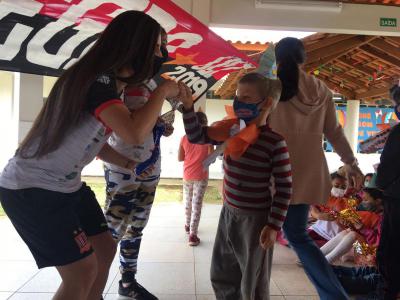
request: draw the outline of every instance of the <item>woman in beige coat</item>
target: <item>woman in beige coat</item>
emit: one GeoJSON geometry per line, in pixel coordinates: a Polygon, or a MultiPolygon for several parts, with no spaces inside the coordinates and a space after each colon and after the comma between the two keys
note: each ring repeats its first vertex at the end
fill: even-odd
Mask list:
{"type": "Polygon", "coordinates": [[[305,62],[305,50],[301,41],[294,38],[285,38],[278,43],[275,50],[278,67],[278,76],[282,82],[283,90],[280,101],[270,118],[270,125],[273,130],[281,134],[287,141],[292,166],[293,186],[293,195],[292,200],[283,229],[287,238],[303,264],[305,271],[316,288],[322,300],[342,300],[349,299],[322,253],[307,233],[306,228],[310,205],[326,203],[330,194],[331,186],[327,164],[322,146],[323,136],[327,138],[343,161],[351,185],[359,187],[362,181],[362,174],[358,168],[356,159],[340,125],[338,124],[332,94],[323,82],[313,76],[307,74],[298,67],[305,62]]]}

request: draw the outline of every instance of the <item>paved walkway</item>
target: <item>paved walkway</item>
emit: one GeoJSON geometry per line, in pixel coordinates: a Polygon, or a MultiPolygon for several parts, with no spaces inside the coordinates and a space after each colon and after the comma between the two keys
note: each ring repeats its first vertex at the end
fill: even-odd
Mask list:
{"type": "MultiPolygon", "coordinates": [[[[203,242],[196,248],[187,247],[187,237],[183,229],[184,219],[182,206],[178,204],[160,204],[154,206],[148,226],[145,230],[140,257],[138,280],[141,284],[157,295],[162,300],[208,300],[215,299],[209,280],[209,272],[212,247],[221,206],[217,205],[205,205],[198,235],[203,242]]],[[[18,236],[8,219],[0,217],[0,231],[1,235],[0,252],[0,300],[45,300],[50,299],[60,283],[59,276],[54,268],[47,268],[39,271],[28,249],[18,236]]],[[[305,275],[302,269],[296,266],[294,254],[286,248],[276,244],[275,250],[271,286],[272,300],[317,300],[316,292],[305,275]]],[[[105,290],[106,300],[118,299],[118,262],[116,259],[111,269],[108,282],[105,290]]]]}

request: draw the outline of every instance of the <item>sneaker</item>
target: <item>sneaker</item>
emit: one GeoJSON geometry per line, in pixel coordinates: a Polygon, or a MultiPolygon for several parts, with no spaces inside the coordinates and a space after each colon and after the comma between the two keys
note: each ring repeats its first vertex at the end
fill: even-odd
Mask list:
{"type": "Polygon", "coordinates": [[[190,232],[190,227],[186,225],[185,226],[185,230],[186,234],[189,234],[190,232]]]}
{"type": "Polygon", "coordinates": [[[196,246],[200,244],[200,239],[196,236],[198,235],[190,235],[189,240],[189,246],[196,246]]]}
{"type": "Polygon", "coordinates": [[[120,296],[127,297],[137,300],[157,300],[159,299],[144,288],[144,287],[139,284],[138,284],[136,280],[129,285],[128,287],[124,287],[121,280],[119,282],[119,289],[118,293],[120,296]]]}

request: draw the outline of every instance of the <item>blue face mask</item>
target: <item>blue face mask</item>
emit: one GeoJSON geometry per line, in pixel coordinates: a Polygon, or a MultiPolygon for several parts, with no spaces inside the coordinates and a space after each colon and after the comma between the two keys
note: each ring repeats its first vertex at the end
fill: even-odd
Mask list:
{"type": "Polygon", "coordinates": [[[369,211],[373,212],[376,211],[377,208],[376,205],[368,202],[369,203],[365,202],[361,202],[357,208],[357,210],[362,211],[369,211]]]}
{"type": "Polygon", "coordinates": [[[400,120],[400,111],[399,113],[400,108],[400,104],[399,104],[397,105],[396,105],[394,109],[395,111],[395,113],[398,119],[400,120]]]}
{"type": "Polygon", "coordinates": [[[261,101],[257,103],[246,103],[239,101],[237,97],[234,98],[233,107],[236,116],[240,119],[244,120],[245,122],[249,122],[253,120],[258,117],[260,112],[258,106],[264,101],[261,101]]]}

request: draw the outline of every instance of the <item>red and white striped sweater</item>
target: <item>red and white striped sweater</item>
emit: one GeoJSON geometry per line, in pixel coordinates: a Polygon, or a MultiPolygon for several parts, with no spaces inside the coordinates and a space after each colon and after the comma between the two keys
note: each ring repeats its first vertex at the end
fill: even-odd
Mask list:
{"type": "MultiPolygon", "coordinates": [[[[260,133],[257,141],[247,149],[245,153],[238,159],[234,159],[228,156],[224,158],[224,172],[223,197],[225,202],[229,205],[239,209],[259,211],[265,211],[269,214],[268,219],[268,225],[275,230],[280,230],[285,219],[292,192],[292,185],[291,168],[287,146],[283,137],[272,131],[267,125],[260,127],[260,133]],[[276,191],[274,195],[271,194],[271,178],[273,175],[274,186],[276,191]]],[[[207,127],[200,127],[193,109],[184,112],[183,117],[186,133],[188,138],[191,143],[200,144],[219,144],[207,135],[207,127]]]]}

